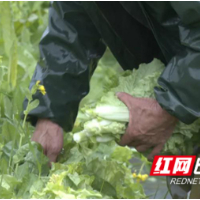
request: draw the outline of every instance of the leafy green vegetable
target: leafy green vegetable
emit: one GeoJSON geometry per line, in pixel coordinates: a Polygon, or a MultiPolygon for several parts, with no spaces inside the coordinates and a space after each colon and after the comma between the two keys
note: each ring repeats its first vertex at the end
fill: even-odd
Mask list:
{"type": "MultiPolygon", "coordinates": [[[[157,80],[164,68],[164,64],[155,58],[151,63],[147,64],[141,64],[138,70],[134,70],[130,73],[129,71],[126,76],[122,75],[117,77],[115,81],[119,84],[114,87],[112,87],[106,92],[102,96],[96,103],[85,105],[82,111],[87,117],[83,125],[82,123],[83,128],[81,131],[74,133],[74,140],[78,143],[88,140],[94,143],[97,142],[108,142],[114,140],[119,140],[121,136],[125,131],[126,125],[129,121],[129,113],[128,108],[115,96],[116,92],[125,92],[133,96],[138,97],[145,97],[154,98],[154,87],[157,86],[157,80]]],[[[180,122],[177,125],[172,136],[166,144],[163,150],[163,154],[182,154],[191,153],[192,149],[197,141],[195,141],[188,143],[187,140],[191,138],[200,131],[200,120],[196,120],[193,124],[189,125],[184,124],[180,122]]]]}
{"type": "Polygon", "coordinates": [[[115,87],[111,87],[108,91],[104,93],[99,101],[92,105],[86,105],[82,110],[88,117],[89,120],[84,123],[84,129],[79,132],[74,134],[74,139],[76,142],[80,142],[87,139],[87,138],[94,141],[105,142],[110,141],[114,139],[119,139],[121,134],[125,133],[126,125],[129,121],[129,112],[127,107],[116,97],[115,92],[125,92],[137,97],[154,97],[153,89],[157,83],[157,80],[164,68],[164,64],[155,58],[151,63],[147,64],[141,64],[138,70],[134,70],[127,75],[126,76],[122,75],[117,77],[117,81],[115,81],[119,84],[115,87]]]}

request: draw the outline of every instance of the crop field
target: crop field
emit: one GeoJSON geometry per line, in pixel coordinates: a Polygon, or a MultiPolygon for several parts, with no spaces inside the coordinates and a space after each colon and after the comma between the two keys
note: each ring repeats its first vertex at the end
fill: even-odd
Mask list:
{"type": "MultiPolygon", "coordinates": [[[[6,199],[13,198],[20,199],[24,198],[49,199],[60,198],[58,199],[81,198],[117,198],[124,199],[147,198],[171,198],[166,185],[165,177],[156,178],[148,176],[151,166],[146,157],[138,152],[133,148],[119,146],[115,140],[119,139],[119,135],[114,133],[108,137],[101,132],[87,140],[88,134],[83,130],[86,117],[84,112],[88,105],[93,106],[109,89],[117,86],[119,74],[123,74],[124,78],[131,74],[124,73],[119,65],[108,49],[100,61],[96,70],[91,80],[90,89],[90,93],[81,101],[78,116],[72,132],[68,133],[64,133],[64,147],[58,158],[57,162],[50,167],[47,157],[43,155],[43,151],[40,145],[31,141],[31,137],[35,128],[25,121],[28,113],[38,105],[38,101],[32,101],[32,96],[34,92],[38,90],[45,95],[45,88],[41,88],[39,84],[35,86],[35,91],[27,89],[39,58],[39,49],[38,45],[41,37],[48,24],[48,2],[11,2],[5,1],[0,3],[0,199],[6,199]],[[24,112],[25,118],[21,120],[23,99],[26,97],[29,101],[29,105],[24,112]]],[[[166,151],[176,151],[176,144],[170,141],[165,148],[166,151]]],[[[175,141],[184,143],[185,139],[184,135],[180,136],[175,134],[175,141]]],[[[113,130],[120,126],[124,130],[126,120],[123,124],[113,124],[113,130]]],[[[88,129],[92,128],[88,122],[88,129]]],[[[109,121],[104,121],[104,125],[109,121]]],[[[180,125],[185,132],[184,127],[180,125]]],[[[188,149],[182,149],[189,151],[189,146],[188,149]]],[[[90,112],[90,108],[86,112],[90,112]]]]}

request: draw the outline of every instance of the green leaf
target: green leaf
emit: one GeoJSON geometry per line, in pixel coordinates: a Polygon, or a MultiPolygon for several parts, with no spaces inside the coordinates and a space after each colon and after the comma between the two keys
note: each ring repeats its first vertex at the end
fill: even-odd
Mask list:
{"type": "Polygon", "coordinates": [[[18,170],[15,171],[15,176],[17,179],[22,181],[24,177],[28,175],[30,173],[29,170],[29,164],[28,163],[24,163],[18,166],[18,170]]]}
{"type": "Polygon", "coordinates": [[[17,185],[17,184],[21,183],[13,176],[4,174],[5,175],[0,175],[0,180],[2,180],[1,183],[1,187],[2,187],[8,190],[13,191],[13,190],[17,185]]]}
{"type": "Polygon", "coordinates": [[[112,158],[118,161],[123,163],[127,163],[127,164],[129,163],[131,158],[132,158],[133,154],[130,148],[126,147],[124,147],[118,146],[113,152],[111,156],[112,156],[112,158]]]}
{"type": "Polygon", "coordinates": [[[31,94],[34,95],[36,92],[38,88],[38,85],[37,84],[33,85],[33,86],[31,90],[31,94]]]}
{"type": "Polygon", "coordinates": [[[36,11],[42,8],[42,4],[44,4],[44,2],[42,1],[34,1],[33,3],[32,10],[35,11],[36,11]]]}
{"type": "Polygon", "coordinates": [[[8,190],[5,188],[1,186],[0,187],[0,195],[1,199],[14,199],[15,197],[14,193],[13,192],[13,191],[8,190]]]}
{"type": "Polygon", "coordinates": [[[33,14],[30,15],[28,19],[29,22],[33,22],[38,19],[38,16],[37,15],[33,13],[33,14]]]}
{"type": "MultiPolygon", "coordinates": [[[[29,144],[26,144],[24,145],[17,150],[15,155],[13,157],[13,162],[16,164],[24,160],[24,157],[27,153],[28,155],[29,149],[29,144]]],[[[33,145],[36,145],[34,144],[36,143],[32,142],[33,145]]]]}
{"type": "Polygon", "coordinates": [[[24,93],[21,88],[21,85],[18,86],[20,87],[16,87],[14,91],[13,97],[14,101],[14,103],[12,103],[13,110],[13,114],[17,117],[17,120],[21,120],[20,115],[22,111],[22,103],[25,97],[24,93]]]}
{"type": "Polygon", "coordinates": [[[15,39],[14,38],[11,48],[9,58],[8,78],[8,82],[11,83],[12,87],[14,88],[16,86],[17,80],[17,43],[15,39]]]}
{"type": "Polygon", "coordinates": [[[30,189],[33,185],[38,179],[38,176],[32,173],[28,173],[26,176],[25,175],[21,181],[21,184],[19,185],[17,189],[17,193],[16,196],[21,199],[24,198],[22,199],[26,199],[30,198],[30,189]]]}
{"type": "Polygon", "coordinates": [[[77,185],[81,182],[80,176],[76,173],[72,174],[68,174],[68,176],[71,180],[71,182],[72,180],[74,184],[77,185]]]}
{"type": "Polygon", "coordinates": [[[27,88],[22,89],[24,90],[26,98],[30,101],[32,100],[32,96],[31,91],[27,88]]]}
{"type": "Polygon", "coordinates": [[[38,107],[39,103],[39,101],[40,100],[36,99],[30,103],[27,108],[26,111],[29,113],[34,109],[37,107],[38,107]]]}
{"type": "Polygon", "coordinates": [[[5,120],[2,127],[2,131],[0,135],[0,141],[3,142],[5,143],[3,144],[5,144],[11,141],[15,143],[19,134],[16,126],[10,122],[6,120],[6,122],[5,120]]]}
{"type": "Polygon", "coordinates": [[[93,183],[92,182],[92,186],[95,190],[99,191],[105,195],[115,198],[117,198],[117,194],[115,189],[111,184],[100,177],[96,177],[93,183]]]}
{"type": "Polygon", "coordinates": [[[9,142],[3,146],[2,151],[4,154],[5,156],[6,154],[7,158],[12,158],[14,154],[15,154],[17,150],[14,145],[14,141],[11,141],[9,142]]]}
{"type": "Polygon", "coordinates": [[[3,34],[4,44],[5,51],[7,56],[9,57],[11,48],[13,45],[14,38],[15,36],[13,28],[12,19],[11,9],[10,4],[12,2],[6,1],[4,1],[0,3],[1,19],[1,29],[3,34]]]}
{"type": "Polygon", "coordinates": [[[8,97],[6,96],[4,96],[4,113],[7,118],[12,119],[13,111],[12,107],[13,107],[12,103],[8,97]]]}

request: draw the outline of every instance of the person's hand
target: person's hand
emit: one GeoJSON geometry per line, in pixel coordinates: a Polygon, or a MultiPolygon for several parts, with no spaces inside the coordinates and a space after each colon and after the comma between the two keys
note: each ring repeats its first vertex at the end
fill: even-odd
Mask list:
{"type": "Polygon", "coordinates": [[[168,140],[172,133],[178,120],[173,116],[163,109],[161,107],[158,102],[154,99],[148,98],[139,98],[133,97],[126,93],[119,92],[117,95],[120,100],[128,107],[129,111],[129,123],[125,133],[122,137],[119,144],[123,146],[126,145],[135,147],[138,152],[144,152],[153,147],[153,149],[148,157],[149,160],[152,160],[155,155],[159,154],[167,140],[168,140]]]}
{"type": "Polygon", "coordinates": [[[56,159],[63,147],[63,132],[62,128],[58,125],[49,120],[45,119],[39,119],[37,123],[35,132],[33,133],[32,140],[40,144],[43,148],[44,154],[48,157],[50,162],[56,162],[56,159]]]}

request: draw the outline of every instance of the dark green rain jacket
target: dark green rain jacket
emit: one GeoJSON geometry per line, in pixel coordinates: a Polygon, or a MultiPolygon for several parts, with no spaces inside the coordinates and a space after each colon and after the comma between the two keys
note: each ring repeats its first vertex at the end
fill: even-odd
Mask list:
{"type": "MultiPolygon", "coordinates": [[[[66,132],[71,130],[77,114],[79,103],[83,97],[87,95],[89,91],[89,82],[99,60],[108,46],[120,64],[124,69],[131,69],[144,62],[150,62],[155,57],[162,60],[166,64],[166,68],[158,80],[160,87],[155,89],[156,98],[160,105],[170,113],[185,123],[190,124],[200,116],[200,3],[191,1],[185,2],[86,2],[76,2],[65,1],[61,2],[53,2],[49,11],[49,25],[43,35],[39,46],[41,55],[31,82],[30,89],[39,79],[45,87],[47,94],[43,96],[39,91],[34,95],[34,99],[40,99],[40,105],[29,114],[29,121],[35,124],[38,118],[48,118],[60,125],[66,132]]],[[[24,100],[24,108],[27,104],[27,100],[24,100]]]]}

